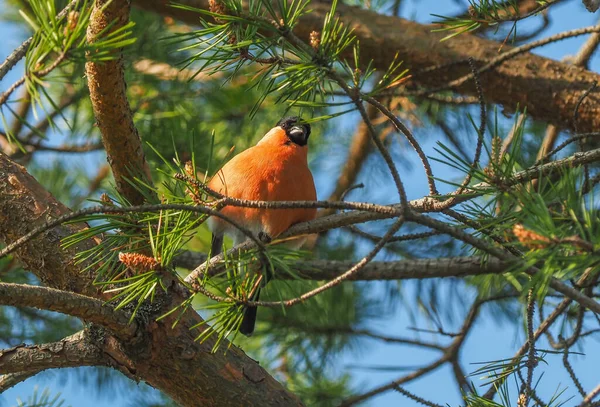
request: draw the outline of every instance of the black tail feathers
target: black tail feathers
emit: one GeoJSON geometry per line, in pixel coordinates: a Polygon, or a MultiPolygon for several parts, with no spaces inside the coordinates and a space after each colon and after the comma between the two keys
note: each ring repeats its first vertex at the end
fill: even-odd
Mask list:
{"type": "MultiPolygon", "coordinates": [[[[250,336],[253,334],[257,317],[257,313],[258,307],[246,307],[243,316],[239,331],[246,336],[250,336]]],[[[260,289],[259,287],[253,300],[254,301],[258,301],[260,296],[260,289]]]]}
{"type": "Polygon", "coordinates": [[[211,250],[210,254],[211,256],[215,256],[221,253],[223,244],[223,236],[218,236],[214,234],[212,235],[211,246],[211,250]]]}

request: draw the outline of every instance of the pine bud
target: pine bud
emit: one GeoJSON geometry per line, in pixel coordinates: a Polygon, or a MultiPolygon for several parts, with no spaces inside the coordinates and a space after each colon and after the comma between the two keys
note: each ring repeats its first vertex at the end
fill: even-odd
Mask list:
{"type": "Polygon", "coordinates": [[[209,0],[209,11],[213,13],[218,14],[224,15],[226,13],[226,9],[223,3],[222,3],[218,0],[209,0]]]}
{"type": "Polygon", "coordinates": [[[317,31],[312,31],[310,34],[309,39],[310,37],[310,44],[312,48],[316,51],[318,51],[320,44],[320,33],[317,31]]]}
{"type": "Polygon", "coordinates": [[[77,26],[78,21],[80,13],[77,11],[73,10],[68,13],[67,20],[67,24],[64,29],[63,32],[64,35],[68,37],[69,33],[73,32],[77,26]]]}
{"type": "Polygon", "coordinates": [[[548,247],[552,240],[533,231],[527,229],[521,224],[516,224],[513,228],[513,233],[520,243],[527,247],[531,249],[542,249],[548,247]]]}
{"type": "Polygon", "coordinates": [[[160,268],[160,264],[157,260],[152,257],[137,253],[129,253],[119,252],[119,260],[128,267],[133,270],[137,272],[146,272],[152,270],[156,270],[160,268]]]}
{"type": "Polygon", "coordinates": [[[104,204],[107,205],[113,205],[113,203],[111,199],[108,194],[104,193],[102,193],[100,197],[100,201],[104,204]]]}
{"type": "Polygon", "coordinates": [[[187,175],[193,178],[195,178],[194,175],[195,172],[193,164],[191,161],[187,161],[184,166],[184,169],[187,175]]]}

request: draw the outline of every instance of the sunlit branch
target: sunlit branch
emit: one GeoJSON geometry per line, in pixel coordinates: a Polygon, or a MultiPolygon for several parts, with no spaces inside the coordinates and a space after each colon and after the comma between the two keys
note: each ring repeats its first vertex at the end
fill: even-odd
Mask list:
{"type": "Polygon", "coordinates": [[[6,283],[0,283],[0,305],[32,307],[39,309],[58,312],[80,318],[88,322],[92,322],[110,329],[119,335],[130,337],[134,335],[136,328],[136,323],[129,324],[130,315],[122,310],[115,310],[113,306],[97,299],[74,293],[45,287],[6,283]]]}
{"type": "Polygon", "coordinates": [[[84,331],[81,331],[58,342],[29,346],[21,345],[8,349],[0,350],[0,370],[6,374],[37,373],[46,369],[71,367],[107,365],[108,361],[100,349],[89,342],[84,331]]]}

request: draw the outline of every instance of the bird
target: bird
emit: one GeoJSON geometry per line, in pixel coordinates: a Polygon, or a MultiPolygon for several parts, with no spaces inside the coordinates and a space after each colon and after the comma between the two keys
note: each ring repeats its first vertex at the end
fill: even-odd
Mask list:
{"type": "MultiPolygon", "coordinates": [[[[313,177],[308,165],[308,141],[312,128],[299,117],[284,117],[253,146],[234,157],[215,173],[207,185],[212,190],[229,197],[249,200],[272,201],[316,201],[317,196],[313,177]]],[[[317,212],[316,208],[265,209],[234,206],[226,206],[219,210],[226,217],[245,227],[254,235],[267,242],[275,238],[295,224],[315,219],[317,212]]],[[[211,256],[221,253],[224,235],[230,236],[236,246],[248,239],[245,234],[224,220],[213,216],[207,222],[212,233],[211,256]]],[[[240,333],[250,337],[254,330],[258,307],[246,307],[239,328],[240,333]]],[[[298,249],[303,244],[305,239],[296,239],[285,244],[292,249],[298,249]]],[[[259,301],[260,286],[249,300],[259,301]]]]}

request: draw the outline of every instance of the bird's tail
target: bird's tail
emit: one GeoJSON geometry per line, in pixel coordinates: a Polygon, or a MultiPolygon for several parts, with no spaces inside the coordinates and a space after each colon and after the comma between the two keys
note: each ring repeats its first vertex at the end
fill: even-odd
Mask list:
{"type": "MultiPolygon", "coordinates": [[[[240,325],[239,332],[246,336],[250,336],[253,334],[255,326],[257,315],[257,311],[258,307],[246,307],[243,316],[242,321],[240,325]]],[[[255,296],[251,301],[258,301],[260,294],[260,288],[258,288],[255,296]]]]}
{"type": "Polygon", "coordinates": [[[223,236],[217,236],[217,235],[213,233],[211,243],[211,250],[210,254],[211,256],[215,256],[221,253],[223,244],[223,236]]]}

